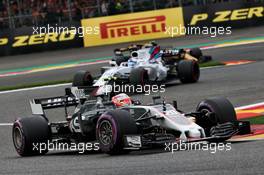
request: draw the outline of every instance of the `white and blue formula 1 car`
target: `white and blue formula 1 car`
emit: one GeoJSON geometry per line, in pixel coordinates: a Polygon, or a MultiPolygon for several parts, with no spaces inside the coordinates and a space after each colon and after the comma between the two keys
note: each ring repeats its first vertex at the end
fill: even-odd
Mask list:
{"type": "MultiPolygon", "coordinates": [[[[179,79],[183,83],[194,83],[198,81],[200,76],[200,70],[198,60],[190,54],[183,50],[170,49],[166,49],[162,50],[158,45],[152,45],[148,47],[143,47],[139,49],[129,50],[130,56],[114,57],[110,62],[110,66],[102,67],[101,76],[96,80],[94,80],[91,74],[87,71],[80,71],[74,75],[73,86],[77,87],[88,86],[93,87],[97,87],[96,96],[106,94],[109,89],[104,87],[114,82],[117,84],[124,84],[126,83],[135,85],[158,84],[168,84],[174,82],[179,79]]],[[[199,49],[195,49],[192,53],[201,54],[199,49]]],[[[123,51],[115,51],[116,55],[118,54],[117,52],[123,53],[123,51]]]]}

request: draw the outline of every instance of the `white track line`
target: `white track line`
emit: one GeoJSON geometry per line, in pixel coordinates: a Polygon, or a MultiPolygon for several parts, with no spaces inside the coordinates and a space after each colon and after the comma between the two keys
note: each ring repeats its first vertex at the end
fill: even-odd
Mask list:
{"type": "Polygon", "coordinates": [[[49,85],[45,86],[41,86],[29,88],[25,88],[13,90],[4,91],[0,91],[0,94],[4,94],[18,92],[33,90],[38,90],[40,89],[51,88],[65,86],[71,85],[71,83],[65,83],[63,84],[49,85]]]}
{"type": "Polygon", "coordinates": [[[0,126],[12,126],[14,124],[12,123],[0,123],[0,126]]]}
{"type": "Polygon", "coordinates": [[[261,103],[257,103],[249,105],[238,107],[234,109],[239,110],[240,110],[248,108],[256,107],[264,105],[264,102],[259,102],[261,103]]]}

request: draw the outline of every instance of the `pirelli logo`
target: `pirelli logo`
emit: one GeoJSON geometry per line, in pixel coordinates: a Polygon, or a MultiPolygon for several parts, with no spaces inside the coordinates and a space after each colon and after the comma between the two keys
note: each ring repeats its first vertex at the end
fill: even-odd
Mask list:
{"type": "Polygon", "coordinates": [[[117,15],[104,17],[84,19],[81,22],[84,28],[88,27],[97,28],[100,30],[97,34],[88,35],[84,35],[84,45],[85,47],[106,45],[127,42],[135,42],[143,40],[153,40],[161,38],[167,38],[172,37],[166,33],[166,29],[170,26],[170,27],[184,26],[182,8],[172,8],[160,10],[150,11],[128,14],[117,15]]]}
{"type": "Polygon", "coordinates": [[[117,38],[130,36],[146,34],[155,33],[165,32],[166,28],[166,17],[162,15],[163,16],[157,16],[141,18],[137,18],[128,20],[123,20],[110,22],[102,23],[100,25],[101,37],[102,39],[117,38]]]}

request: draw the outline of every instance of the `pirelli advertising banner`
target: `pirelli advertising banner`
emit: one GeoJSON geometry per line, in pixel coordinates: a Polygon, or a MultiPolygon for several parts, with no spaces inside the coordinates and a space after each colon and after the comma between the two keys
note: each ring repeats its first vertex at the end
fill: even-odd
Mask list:
{"type": "Polygon", "coordinates": [[[183,17],[182,8],[173,8],[169,9],[135,13],[98,18],[86,19],[82,20],[81,23],[83,28],[91,28],[98,29],[97,33],[84,34],[84,46],[86,47],[103,45],[144,40],[152,39],[165,38],[170,37],[170,34],[166,32],[167,27],[179,27],[184,25],[183,17]]]}
{"type": "Polygon", "coordinates": [[[219,26],[237,28],[248,27],[260,25],[264,24],[264,3],[249,2],[245,2],[240,0],[236,0],[238,1],[232,2],[220,3],[212,4],[205,6],[192,6],[184,7],[183,10],[185,23],[185,27],[192,26],[209,26],[207,27],[214,26],[219,26]]]}

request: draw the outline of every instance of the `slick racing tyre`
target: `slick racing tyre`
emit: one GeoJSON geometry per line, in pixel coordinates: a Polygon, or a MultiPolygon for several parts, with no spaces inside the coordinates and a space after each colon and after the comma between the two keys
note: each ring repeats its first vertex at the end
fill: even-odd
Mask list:
{"type": "Polygon", "coordinates": [[[198,59],[199,60],[202,55],[203,55],[201,49],[199,48],[193,48],[191,49],[190,50],[190,55],[198,59]]]}
{"type": "Polygon", "coordinates": [[[184,83],[194,83],[198,81],[200,76],[200,71],[199,64],[197,62],[189,60],[183,60],[179,62],[178,67],[178,76],[181,82],[184,83]]]}
{"type": "Polygon", "coordinates": [[[148,71],[145,69],[141,67],[139,68],[132,69],[131,74],[130,72],[129,80],[131,84],[136,85],[141,85],[143,86],[149,83],[149,78],[148,71]]]}
{"type": "Polygon", "coordinates": [[[13,143],[15,148],[17,152],[20,156],[25,156],[42,155],[47,153],[48,151],[48,145],[47,143],[50,138],[51,140],[51,131],[47,121],[43,117],[39,116],[36,116],[32,117],[23,118],[16,120],[15,123],[14,122],[12,132],[13,143]],[[40,150],[40,144],[43,146],[40,150]]]}
{"type": "Polygon", "coordinates": [[[93,80],[94,82],[92,75],[91,76],[90,72],[86,71],[81,70],[83,71],[78,71],[74,76],[72,85],[75,87],[90,86],[94,85],[93,84],[93,80]]]}
{"type": "Polygon", "coordinates": [[[196,109],[197,112],[201,112],[203,117],[199,118],[197,118],[197,124],[205,129],[206,135],[210,137],[210,131],[212,127],[223,124],[228,123],[233,123],[237,121],[236,113],[233,106],[230,101],[225,98],[211,98],[201,101],[198,105],[196,109]]]}
{"type": "Polygon", "coordinates": [[[137,128],[136,124],[134,120],[128,112],[124,110],[113,110],[115,111],[110,111],[105,113],[101,115],[97,122],[96,131],[96,137],[102,151],[106,153],[111,155],[122,154],[128,153],[128,150],[124,150],[125,143],[124,136],[127,135],[132,134],[137,134],[137,128]]]}

